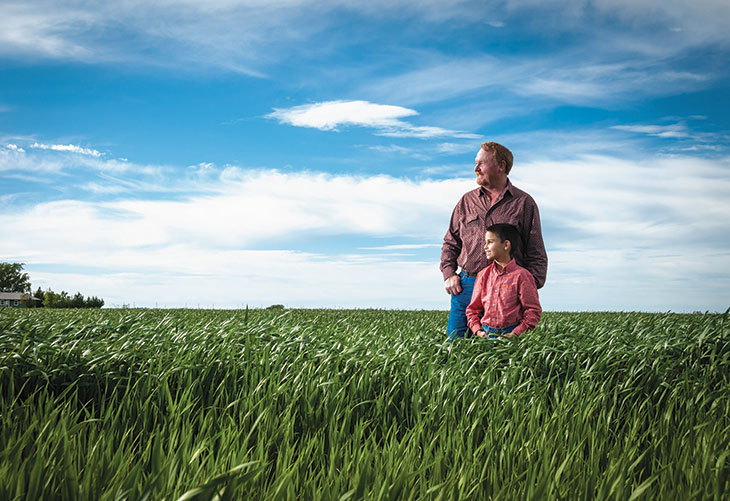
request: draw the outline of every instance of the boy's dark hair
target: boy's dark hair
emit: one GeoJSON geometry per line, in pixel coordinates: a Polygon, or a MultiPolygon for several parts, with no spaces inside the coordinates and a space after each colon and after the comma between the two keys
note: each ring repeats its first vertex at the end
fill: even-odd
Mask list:
{"type": "Polygon", "coordinates": [[[487,231],[491,232],[498,236],[503,243],[506,240],[510,241],[511,245],[510,257],[514,256],[515,252],[522,248],[522,239],[518,230],[514,225],[506,223],[496,223],[488,227],[487,231]]]}

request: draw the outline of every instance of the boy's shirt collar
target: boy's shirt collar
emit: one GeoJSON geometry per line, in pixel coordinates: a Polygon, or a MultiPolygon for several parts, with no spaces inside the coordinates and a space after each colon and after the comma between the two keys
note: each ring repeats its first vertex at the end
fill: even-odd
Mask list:
{"type": "Polygon", "coordinates": [[[504,267],[501,271],[498,269],[494,261],[493,261],[489,264],[493,267],[493,271],[499,274],[510,273],[508,272],[515,271],[518,267],[518,266],[513,257],[504,267]]]}

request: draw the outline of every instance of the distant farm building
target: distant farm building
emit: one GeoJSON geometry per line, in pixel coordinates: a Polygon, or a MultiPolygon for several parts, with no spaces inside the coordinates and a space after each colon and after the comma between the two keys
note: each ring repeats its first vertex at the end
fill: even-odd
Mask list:
{"type": "Polygon", "coordinates": [[[22,308],[26,307],[27,301],[39,301],[39,299],[27,293],[7,292],[0,292],[0,307],[17,307],[22,308]]]}

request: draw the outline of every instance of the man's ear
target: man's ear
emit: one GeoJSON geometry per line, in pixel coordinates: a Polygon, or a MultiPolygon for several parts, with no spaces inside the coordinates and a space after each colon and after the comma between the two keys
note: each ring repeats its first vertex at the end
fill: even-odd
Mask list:
{"type": "Polygon", "coordinates": [[[506,239],[505,238],[504,242],[506,249],[506,250],[510,252],[511,255],[512,249],[512,245],[510,240],[506,239]]]}

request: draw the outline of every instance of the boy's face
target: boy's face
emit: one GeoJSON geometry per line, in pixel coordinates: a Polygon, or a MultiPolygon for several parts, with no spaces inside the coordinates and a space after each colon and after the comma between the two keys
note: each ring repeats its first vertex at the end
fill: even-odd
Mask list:
{"type": "Polygon", "coordinates": [[[496,261],[505,262],[510,260],[510,250],[511,246],[509,241],[502,241],[499,236],[488,230],[485,235],[485,252],[488,259],[496,261]]]}

